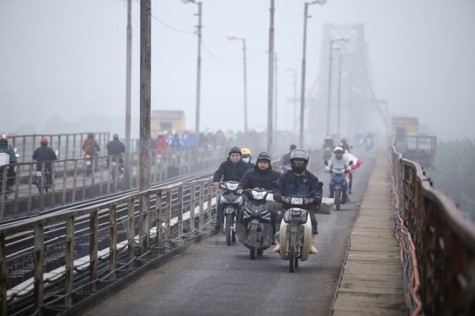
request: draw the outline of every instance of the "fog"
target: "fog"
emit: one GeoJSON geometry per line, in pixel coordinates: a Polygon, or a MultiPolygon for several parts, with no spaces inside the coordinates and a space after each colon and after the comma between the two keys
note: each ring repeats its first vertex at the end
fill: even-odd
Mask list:
{"type": "MultiPolygon", "coordinates": [[[[19,134],[77,132],[117,132],[123,135],[125,130],[126,0],[0,0],[0,132],[19,134]]],[[[421,124],[440,139],[447,140],[475,137],[475,33],[475,0],[443,0],[329,0],[324,6],[309,5],[306,78],[308,91],[313,82],[325,77],[320,71],[322,48],[322,30],[326,24],[363,24],[370,67],[366,71],[371,79],[375,97],[387,101],[389,114],[396,115],[418,116],[421,124]]],[[[267,123],[269,10],[270,0],[203,0],[203,34],[201,92],[201,129],[244,130],[242,42],[228,40],[229,35],[247,39],[248,128],[265,130],[267,123]]],[[[152,0],[152,110],[185,110],[188,129],[194,129],[196,89],[197,37],[195,33],[197,6],[192,3],[185,4],[179,0],[152,0]]],[[[289,69],[301,70],[304,0],[275,0],[275,51],[277,55],[277,79],[278,129],[293,129],[293,105],[287,101],[294,96],[293,78],[289,69]]],[[[133,51],[132,134],[138,136],[139,98],[139,1],[133,1],[133,51]]]]}

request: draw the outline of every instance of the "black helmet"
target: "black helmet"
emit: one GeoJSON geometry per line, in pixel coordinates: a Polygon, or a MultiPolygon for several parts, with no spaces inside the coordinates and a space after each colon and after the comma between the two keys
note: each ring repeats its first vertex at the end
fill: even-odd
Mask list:
{"type": "Polygon", "coordinates": [[[296,148],[291,152],[290,157],[291,167],[294,172],[298,173],[302,173],[306,168],[309,160],[309,156],[306,150],[305,150],[301,148],[296,148]],[[299,166],[295,165],[295,159],[303,159],[305,163],[301,166],[299,166]]]}
{"type": "Polygon", "coordinates": [[[271,158],[269,154],[266,152],[261,152],[257,158],[257,160],[255,161],[259,162],[261,160],[266,160],[270,163],[271,162],[271,158]]]}
{"type": "Polygon", "coordinates": [[[229,152],[228,154],[231,155],[233,153],[239,153],[237,154],[242,155],[241,150],[239,147],[232,147],[229,152]]]}
{"type": "Polygon", "coordinates": [[[298,147],[294,144],[291,144],[289,148],[291,151],[292,151],[298,147]]]}
{"type": "Polygon", "coordinates": [[[2,137],[1,139],[0,137],[0,146],[7,146],[8,144],[8,140],[6,138],[2,137]]]}

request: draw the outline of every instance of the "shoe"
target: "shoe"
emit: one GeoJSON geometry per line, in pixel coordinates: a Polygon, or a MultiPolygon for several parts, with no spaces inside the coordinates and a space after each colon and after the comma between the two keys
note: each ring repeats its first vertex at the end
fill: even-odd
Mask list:
{"type": "Polygon", "coordinates": [[[276,245],[276,241],[274,240],[273,239],[271,244],[273,245],[276,245]]]}
{"type": "Polygon", "coordinates": [[[280,244],[277,244],[273,249],[272,251],[275,252],[280,252],[280,244]]]}
{"type": "Polygon", "coordinates": [[[218,223],[216,223],[214,227],[215,229],[215,230],[219,231],[220,229],[220,224],[218,223]]]}
{"type": "Polygon", "coordinates": [[[350,191],[349,189],[348,194],[351,195],[352,193],[351,189],[350,191]]]}
{"type": "Polygon", "coordinates": [[[318,254],[318,251],[316,247],[314,247],[316,246],[312,244],[310,247],[310,253],[313,254],[318,254]]]}
{"type": "Polygon", "coordinates": [[[312,228],[312,234],[314,235],[318,235],[318,228],[312,228]]]}

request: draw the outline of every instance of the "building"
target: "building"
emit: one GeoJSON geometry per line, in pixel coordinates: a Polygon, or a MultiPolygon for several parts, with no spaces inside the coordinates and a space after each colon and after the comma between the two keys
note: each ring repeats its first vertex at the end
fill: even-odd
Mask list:
{"type": "Polygon", "coordinates": [[[159,133],[168,132],[168,133],[175,132],[182,133],[185,131],[186,121],[185,112],[180,110],[153,110],[151,117],[151,131],[152,137],[157,137],[159,133]]]}

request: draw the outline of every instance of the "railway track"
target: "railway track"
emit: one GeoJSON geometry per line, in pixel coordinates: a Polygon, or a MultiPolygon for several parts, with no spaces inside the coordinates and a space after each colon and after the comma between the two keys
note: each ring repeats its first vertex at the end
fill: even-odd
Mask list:
{"type": "MultiPolygon", "coordinates": [[[[110,204],[114,205],[116,216],[117,235],[115,239],[118,245],[126,243],[128,237],[127,230],[130,203],[133,203],[135,221],[134,236],[140,231],[141,202],[140,198],[131,198],[140,195],[139,191],[135,189],[76,204],[50,210],[26,219],[0,225],[0,228],[38,218],[46,218],[53,215],[67,215],[79,210],[90,208],[97,208],[98,214],[96,227],[98,238],[98,249],[108,249],[111,240],[110,231],[110,217],[109,210],[110,204]]],[[[7,277],[7,289],[23,287],[24,291],[9,291],[8,302],[22,308],[11,311],[11,315],[21,315],[32,308],[33,289],[31,285],[34,274],[35,257],[35,230],[24,230],[8,235],[5,239],[5,246],[7,277]]],[[[168,221],[190,210],[190,206],[180,210],[185,205],[195,205],[190,202],[197,198],[194,186],[186,184],[199,179],[210,178],[211,172],[204,172],[191,175],[178,177],[155,184],[149,189],[162,191],[149,201],[149,209],[157,209],[157,202],[162,210],[166,210],[163,221],[168,221]],[[174,190],[168,189],[177,187],[182,189],[174,190]]],[[[64,267],[66,259],[67,227],[62,223],[54,223],[44,227],[44,270],[48,273],[64,267]]],[[[74,258],[78,259],[88,256],[90,251],[91,223],[89,215],[81,215],[74,219],[74,258]]],[[[155,234],[170,234],[170,238],[178,237],[177,227],[170,227],[168,232],[155,230],[155,234]]],[[[127,252],[118,249],[118,259],[121,265],[127,263],[127,252]]],[[[87,283],[87,276],[81,277],[81,271],[75,274],[75,284],[87,283]]],[[[103,278],[110,270],[105,262],[99,268],[103,278]]],[[[51,286],[47,292],[52,298],[58,295],[55,287],[51,286]]],[[[190,231],[196,224],[181,220],[186,223],[185,231],[190,231]]],[[[158,223],[157,217],[153,216],[154,212],[150,212],[150,221],[158,223]]]]}

